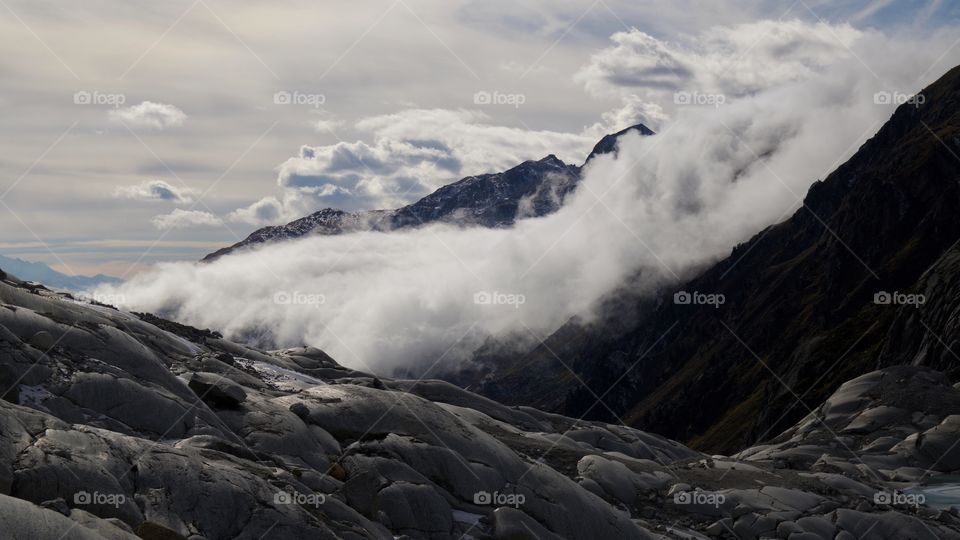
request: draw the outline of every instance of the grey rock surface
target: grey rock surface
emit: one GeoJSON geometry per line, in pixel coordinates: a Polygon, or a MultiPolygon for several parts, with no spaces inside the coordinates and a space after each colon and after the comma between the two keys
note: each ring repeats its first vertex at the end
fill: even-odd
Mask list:
{"type": "Polygon", "coordinates": [[[18,539],[237,538],[459,539],[520,538],[911,538],[933,533],[937,538],[960,538],[960,521],[954,512],[901,503],[911,487],[948,478],[960,468],[960,393],[940,372],[914,367],[889,368],[849,381],[806,419],[769,442],[730,456],[706,456],[669,439],[622,426],[586,421],[501,404],[443,382],[382,379],[344,367],[315,347],[266,352],[224,340],[214,333],[76,301],[63,294],[22,284],[10,276],[0,282],[0,378],[6,400],[0,400],[0,523],[18,539]]]}

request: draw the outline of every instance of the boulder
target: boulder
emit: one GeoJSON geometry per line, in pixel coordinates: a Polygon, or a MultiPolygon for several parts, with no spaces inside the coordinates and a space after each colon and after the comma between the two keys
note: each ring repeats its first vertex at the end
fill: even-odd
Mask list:
{"type": "Polygon", "coordinates": [[[190,388],[201,399],[212,404],[217,407],[228,408],[235,408],[246,400],[247,395],[242,387],[224,376],[205,372],[198,372],[190,374],[187,380],[190,388]]]}

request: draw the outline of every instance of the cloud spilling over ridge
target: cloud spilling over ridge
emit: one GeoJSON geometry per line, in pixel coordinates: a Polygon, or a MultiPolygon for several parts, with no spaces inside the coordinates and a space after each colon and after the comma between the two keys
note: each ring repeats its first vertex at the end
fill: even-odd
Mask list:
{"type": "MultiPolygon", "coordinates": [[[[778,80],[767,88],[759,84],[717,106],[676,106],[673,117],[655,137],[624,136],[619,155],[592,160],[578,191],[557,214],[523,221],[510,230],[460,229],[438,225],[419,230],[308,238],[225,257],[209,264],[165,264],[107,292],[126,298],[129,307],[169,314],[186,323],[223,330],[227,335],[245,339],[268,335],[281,345],[308,343],[323,348],[345,365],[387,373],[399,367],[448,365],[462,358],[486,336],[525,331],[545,336],[575,314],[588,313],[598,299],[639,272],[638,288],[648,289],[683,278],[690,269],[728,254],[731,247],[798,209],[810,183],[823,178],[856,150],[893,113],[893,106],[873,102],[877,91],[915,91],[939,76],[943,67],[925,72],[953,42],[946,33],[919,44],[865,32],[849,44],[853,51],[778,80]]],[[[785,48],[787,55],[802,44],[785,48]]]]}

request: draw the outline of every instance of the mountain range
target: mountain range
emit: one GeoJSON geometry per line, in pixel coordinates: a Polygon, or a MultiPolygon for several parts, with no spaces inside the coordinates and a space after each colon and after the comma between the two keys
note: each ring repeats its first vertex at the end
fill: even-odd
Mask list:
{"type": "Polygon", "coordinates": [[[94,276],[68,275],[56,271],[46,264],[37,262],[31,262],[15,258],[0,255],[0,267],[18,276],[22,279],[44,284],[48,286],[76,292],[86,291],[102,284],[119,284],[122,280],[116,277],[99,274],[94,276]]]}

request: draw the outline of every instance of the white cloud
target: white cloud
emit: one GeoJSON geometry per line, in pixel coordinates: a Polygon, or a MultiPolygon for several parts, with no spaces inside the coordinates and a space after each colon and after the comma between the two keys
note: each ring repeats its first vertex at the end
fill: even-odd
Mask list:
{"type": "Polygon", "coordinates": [[[337,120],[327,117],[323,117],[318,120],[313,120],[313,129],[317,130],[320,133],[332,132],[343,125],[343,120],[337,120]]]}
{"type": "Polygon", "coordinates": [[[278,183],[282,187],[311,193],[331,206],[350,210],[395,207],[426,194],[435,186],[448,182],[458,174],[460,167],[449,148],[435,147],[403,141],[381,138],[370,144],[360,141],[352,143],[342,142],[327,146],[302,146],[298,156],[290,159],[280,165],[278,183]]]}
{"type": "Polygon", "coordinates": [[[150,222],[158,229],[164,230],[169,229],[180,229],[201,226],[214,226],[222,224],[222,220],[211,213],[203,211],[175,209],[172,212],[155,216],[150,222]]]}
{"type": "Polygon", "coordinates": [[[161,130],[182,125],[187,117],[185,113],[173,105],[145,101],[137,105],[109,111],[109,115],[112,120],[120,122],[131,127],[157,130],[161,130]]]}
{"type": "Polygon", "coordinates": [[[248,206],[236,210],[227,215],[227,220],[230,221],[249,224],[259,226],[280,223],[289,220],[285,217],[286,213],[282,202],[275,197],[270,196],[262,199],[248,206]]]}
{"type": "Polygon", "coordinates": [[[624,95],[620,107],[602,114],[601,117],[602,121],[595,124],[584,131],[598,138],[606,134],[618,132],[625,128],[638,124],[643,124],[657,132],[669,118],[661,105],[647,101],[634,94],[624,95]]]}
{"type": "MultiPolygon", "coordinates": [[[[771,88],[758,87],[722,108],[684,107],[655,137],[624,136],[618,156],[605,155],[588,166],[582,186],[557,214],[523,221],[510,229],[461,229],[439,225],[427,229],[305,238],[223,258],[209,265],[171,264],[140,276],[110,292],[123,294],[134,308],[169,312],[189,324],[220,329],[232,337],[271,334],[280,345],[308,343],[323,348],[346,365],[386,372],[399,367],[430,364],[451,347],[443,362],[451,364],[490,335],[505,336],[526,326],[541,334],[551,332],[573,315],[589,313],[596,300],[630,277],[640,276],[635,285],[643,291],[671,282],[728,253],[730,248],[797,208],[808,187],[846,158],[889,117],[894,108],[877,106],[872,99],[879,82],[859,61],[879,66],[878,75],[894,88],[917,90],[916,78],[955,38],[916,42],[870,34],[853,45],[858,58],[839,57],[834,64],[807,70],[796,76],[770,78],[771,88]],[[524,295],[521,307],[474,304],[474,294],[481,291],[524,295]],[[323,306],[275,302],[277,293],[325,295],[323,306]]],[[[374,127],[396,141],[396,130],[383,121],[374,127]]]]}
{"type": "Polygon", "coordinates": [[[357,125],[359,129],[371,132],[379,139],[412,141],[449,149],[454,159],[460,163],[463,175],[470,175],[504,170],[526,160],[539,159],[553,153],[568,163],[582,163],[595,141],[591,136],[580,134],[493,125],[490,118],[485,112],[473,110],[423,109],[410,109],[393,114],[382,115],[361,120],[357,125]]]}
{"type": "Polygon", "coordinates": [[[197,193],[196,190],[186,187],[175,187],[162,180],[147,180],[133,186],[121,186],[116,188],[114,192],[115,197],[140,201],[165,201],[177,203],[189,203],[193,201],[197,193]]]}
{"type": "Polygon", "coordinates": [[[308,190],[286,190],[281,197],[267,196],[249,205],[230,212],[226,217],[227,221],[242,223],[258,226],[281,224],[286,223],[305,216],[317,210],[318,206],[322,205],[323,201],[318,199],[308,190]]]}
{"type": "Polygon", "coordinates": [[[725,101],[750,95],[782,84],[807,78],[827,67],[851,56],[850,47],[864,34],[846,24],[835,25],[794,21],[762,21],[727,27],[716,27],[680,42],[663,41],[636,29],[615,34],[611,38],[615,45],[597,52],[574,77],[594,96],[619,96],[623,102],[623,108],[604,115],[605,125],[627,118],[647,118],[652,123],[661,122],[675,110],[673,95],[677,92],[694,92],[724,96],[725,101]]]}

